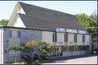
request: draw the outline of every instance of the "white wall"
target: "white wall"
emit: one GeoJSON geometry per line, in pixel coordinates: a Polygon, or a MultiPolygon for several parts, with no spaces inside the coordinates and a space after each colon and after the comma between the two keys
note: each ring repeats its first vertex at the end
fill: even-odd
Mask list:
{"type": "Polygon", "coordinates": [[[83,45],[82,36],[83,35],[77,34],[77,45],[83,45]]]}
{"type": "Polygon", "coordinates": [[[13,26],[15,27],[19,27],[26,28],[23,22],[19,16],[18,17],[13,26]]]}
{"type": "Polygon", "coordinates": [[[53,38],[52,39],[53,35],[52,37],[53,33],[53,32],[46,31],[42,31],[42,40],[46,42],[52,44],[50,43],[54,43],[52,42],[53,38]]]}
{"type": "Polygon", "coordinates": [[[74,34],[68,34],[68,45],[74,45],[74,34]]]}

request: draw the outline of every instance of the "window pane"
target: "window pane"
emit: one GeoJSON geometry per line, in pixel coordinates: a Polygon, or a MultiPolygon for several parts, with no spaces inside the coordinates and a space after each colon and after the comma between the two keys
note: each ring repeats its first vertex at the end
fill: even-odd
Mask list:
{"type": "Polygon", "coordinates": [[[20,39],[21,35],[21,31],[18,31],[18,36],[20,39]]]}
{"type": "Polygon", "coordinates": [[[11,39],[12,36],[12,31],[10,29],[9,35],[11,39]]]}
{"type": "Polygon", "coordinates": [[[55,31],[53,34],[53,42],[57,42],[57,35],[55,31]]]}
{"type": "Polygon", "coordinates": [[[69,46],[69,51],[74,51],[74,46],[69,46]]]}
{"type": "Polygon", "coordinates": [[[13,38],[17,38],[18,36],[18,32],[16,31],[12,31],[12,36],[13,38]]]}
{"type": "Polygon", "coordinates": [[[68,34],[66,32],[64,35],[64,42],[68,42],[68,34]]]}
{"type": "Polygon", "coordinates": [[[74,42],[77,42],[77,34],[74,34],[74,42]]]}
{"type": "Polygon", "coordinates": [[[85,42],[85,35],[82,35],[82,41],[85,42]]]}

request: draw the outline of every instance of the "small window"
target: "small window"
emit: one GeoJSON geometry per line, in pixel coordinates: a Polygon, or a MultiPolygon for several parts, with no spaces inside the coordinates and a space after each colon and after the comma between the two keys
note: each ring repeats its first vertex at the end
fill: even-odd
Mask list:
{"type": "Polygon", "coordinates": [[[82,41],[85,42],[85,35],[82,35],[82,41]]]}
{"type": "Polygon", "coordinates": [[[12,36],[12,31],[10,31],[9,33],[10,39],[12,36]]]}
{"type": "Polygon", "coordinates": [[[18,31],[18,38],[22,37],[21,36],[21,31],[18,31]]]}
{"type": "Polygon", "coordinates": [[[65,46],[60,47],[62,48],[62,52],[68,51],[68,46],[67,45],[65,46]]]}
{"type": "Polygon", "coordinates": [[[64,42],[68,42],[68,33],[65,33],[64,36],[64,42]]]}
{"type": "Polygon", "coordinates": [[[57,33],[55,31],[53,34],[53,42],[57,42],[57,33]]]}
{"type": "Polygon", "coordinates": [[[82,45],[78,46],[78,51],[85,50],[86,50],[86,46],[80,46],[82,45]]]}
{"type": "Polygon", "coordinates": [[[16,31],[12,31],[12,38],[17,38],[18,36],[18,32],[16,31]]]}
{"type": "Polygon", "coordinates": [[[74,45],[74,50],[77,51],[78,51],[78,46],[76,45],[74,45]]]}
{"type": "Polygon", "coordinates": [[[74,42],[77,42],[77,34],[74,34],[74,42]]]}
{"type": "Polygon", "coordinates": [[[74,51],[74,46],[69,46],[69,51],[74,51]]]}

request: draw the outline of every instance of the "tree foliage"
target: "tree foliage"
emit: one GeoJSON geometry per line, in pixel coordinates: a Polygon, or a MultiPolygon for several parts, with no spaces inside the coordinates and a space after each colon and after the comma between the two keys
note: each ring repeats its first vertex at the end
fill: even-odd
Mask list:
{"type": "Polygon", "coordinates": [[[1,20],[0,21],[0,25],[5,25],[5,27],[8,23],[8,20],[3,19],[1,20]]]}
{"type": "Polygon", "coordinates": [[[97,38],[96,37],[96,30],[97,22],[96,17],[95,17],[92,15],[87,15],[83,13],[81,14],[76,14],[76,17],[82,25],[84,27],[85,27],[86,30],[90,33],[92,33],[94,38],[93,39],[97,38]]]}
{"type": "Polygon", "coordinates": [[[94,26],[95,28],[97,23],[96,20],[93,16],[89,16],[85,14],[76,14],[77,19],[78,19],[83,26],[87,29],[87,31],[91,33],[92,31],[92,33],[96,31],[94,29],[96,28],[92,29],[94,26]],[[89,28],[90,28],[90,29],[89,30],[89,28]]]}

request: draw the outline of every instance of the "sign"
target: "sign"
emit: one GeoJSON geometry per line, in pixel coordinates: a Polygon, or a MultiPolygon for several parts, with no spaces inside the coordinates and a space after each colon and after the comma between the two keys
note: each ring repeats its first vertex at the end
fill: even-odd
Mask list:
{"type": "Polygon", "coordinates": [[[56,28],[56,32],[65,32],[65,28],[56,28]]]}
{"type": "Polygon", "coordinates": [[[77,33],[77,30],[75,29],[66,29],[66,32],[73,33],[77,33]]]}
{"type": "Polygon", "coordinates": [[[78,33],[82,34],[86,34],[86,31],[82,30],[78,30],[78,33]]]}
{"type": "Polygon", "coordinates": [[[56,32],[61,32],[66,33],[64,32],[73,33],[77,33],[82,34],[86,34],[86,31],[85,30],[81,30],[71,29],[60,28],[56,28],[56,32]]]}

